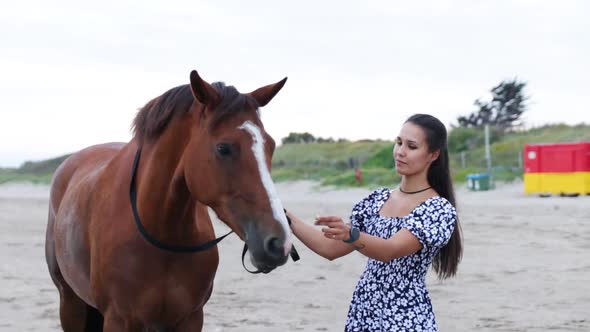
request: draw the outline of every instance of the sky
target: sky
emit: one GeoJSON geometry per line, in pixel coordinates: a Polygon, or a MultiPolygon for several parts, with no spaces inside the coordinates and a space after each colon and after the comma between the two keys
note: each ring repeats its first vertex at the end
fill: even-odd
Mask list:
{"type": "Polygon", "coordinates": [[[17,167],[24,162],[53,158],[94,144],[131,139],[131,124],[138,110],[151,99],[176,86],[189,83],[189,72],[195,68],[208,82],[222,81],[244,93],[288,77],[283,89],[261,112],[266,131],[278,141],[292,132],[311,132],[314,136],[351,139],[394,139],[406,118],[415,113],[428,113],[437,117],[450,128],[458,116],[475,112],[474,99],[490,100],[489,90],[503,80],[516,78],[527,83],[526,94],[530,96],[529,109],[523,117],[528,127],[554,123],[590,123],[590,116],[587,98],[590,87],[590,6],[589,1],[516,0],[348,1],[342,0],[252,1],[122,1],[19,0],[3,3],[0,13],[0,167],[17,167]]]}

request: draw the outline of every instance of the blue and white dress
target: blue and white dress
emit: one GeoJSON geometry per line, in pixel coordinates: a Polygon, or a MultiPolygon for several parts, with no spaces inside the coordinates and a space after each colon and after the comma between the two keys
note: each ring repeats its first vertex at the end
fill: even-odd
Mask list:
{"type": "Polygon", "coordinates": [[[387,239],[403,228],[407,229],[416,236],[423,246],[421,250],[411,255],[385,262],[369,259],[365,269],[355,289],[349,310],[345,328],[346,332],[387,331],[437,331],[434,313],[425,283],[426,273],[436,254],[449,241],[457,220],[456,210],[447,199],[439,196],[431,197],[419,205],[409,214],[403,217],[384,217],[378,213],[391,194],[392,190],[383,188],[375,191],[355,205],[352,211],[351,222],[365,233],[387,239]]]}

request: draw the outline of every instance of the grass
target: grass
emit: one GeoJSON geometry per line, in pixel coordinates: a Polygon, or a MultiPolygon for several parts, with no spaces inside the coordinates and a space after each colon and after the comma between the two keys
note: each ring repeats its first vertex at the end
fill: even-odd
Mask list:
{"type": "Polygon", "coordinates": [[[53,174],[57,168],[69,155],[65,155],[56,158],[35,162],[28,161],[26,162],[18,168],[0,168],[0,184],[8,182],[29,182],[39,184],[50,184],[53,174]]]}
{"type": "Polygon", "coordinates": [[[49,184],[51,180],[52,174],[23,174],[15,173],[13,169],[0,169],[0,184],[10,182],[28,182],[38,184],[49,184]]]}
{"type": "MultiPolygon", "coordinates": [[[[363,174],[363,186],[371,187],[382,186],[390,186],[398,182],[399,178],[393,170],[392,150],[393,142],[383,141],[359,141],[361,142],[339,143],[290,144],[278,147],[273,160],[273,177],[276,181],[304,179],[319,180],[322,184],[340,186],[358,186],[354,176],[354,168],[359,165],[363,174]]],[[[590,141],[590,125],[581,124],[574,126],[563,125],[559,124],[540,127],[506,134],[490,147],[492,159],[492,173],[495,181],[511,182],[523,176],[522,162],[522,151],[525,144],[590,141]]],[[[457,183],[464,183],[468,174],[487,172],[487,165],[485,157],[485,149],[483,145],[462,153],[450,153],[450,161],[453,181],[457,183]]]]}
{"type": "MultiPolygon", "coordinates": [[[[325,185],[344,187],[359,186],[354,175],[354,167],[361,167],[363,178],[361,186],[368,187],[391,186],[400,181],[393,169],[392,152],[393,142],[380,140],[362,140],[353,142],[290,144],[280,146],[276,149],[272,162],[272,175],[275,181],[298,180],[313,180],[325,185]]],[[[507,134],[490,146],[492,156],[493,176],[496,181],[505,181],[509,182],[522,177],[522,151],[525,144],[571,142],[590,141],[590,125],[583,124],[572,126],[559,124],[545,126],[507,134]]],[[[19,181],[20,182],[49,183],[55,169],[69,156],[64,156],[37,162],[27,162],[18,168],[0,169],[0,183],[19,181]]],[[[485,172],[487,171],[484,146],[478,146],[463,153],[450,153],[450,161],[453,180],[458,183],[466,181],[467,174],[485,172]]]]}

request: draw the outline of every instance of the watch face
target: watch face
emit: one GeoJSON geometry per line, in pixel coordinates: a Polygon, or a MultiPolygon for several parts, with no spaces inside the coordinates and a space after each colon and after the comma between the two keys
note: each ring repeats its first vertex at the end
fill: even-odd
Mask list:
{"type": "Polygon", "coordinates": [[[349,239],[347,240],[342,240],[347,243],[351,243],[359,239],[360,235],[360,230],[358,227],[352,226],[349,233],[349,239]]]}
{"type": "Polygon", "coordinates": [[[352,227],[351,230],[351,239],[353,240],[357,240],[360,236],[360,229],[357,227],[352,227]]]}

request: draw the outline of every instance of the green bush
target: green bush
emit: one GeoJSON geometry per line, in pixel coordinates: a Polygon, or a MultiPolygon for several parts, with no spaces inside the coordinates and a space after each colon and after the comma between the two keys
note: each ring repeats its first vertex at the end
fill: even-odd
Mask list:
{"type": "Polygon", "coordinates": [[[384,146],[374,154],[365,161],[362,165],[363,168],[386,168],[386,169],[394,167],[393,158],[393,143],[389,145],[384,146]]]}

